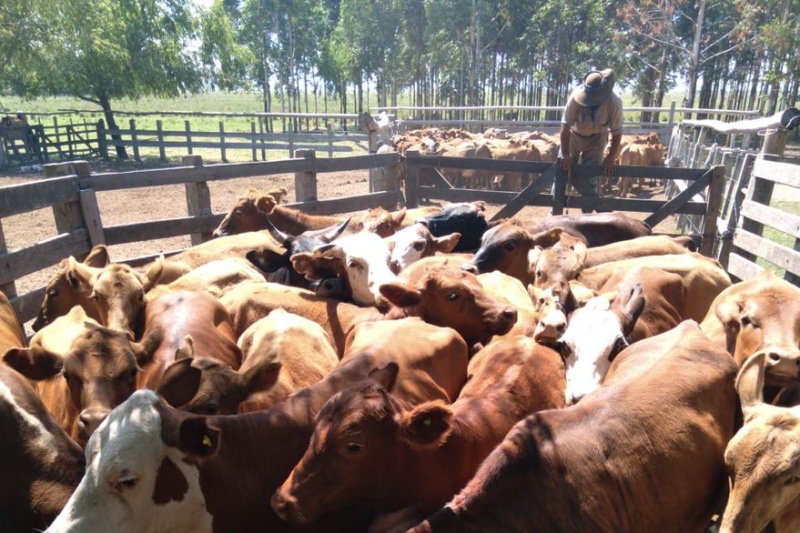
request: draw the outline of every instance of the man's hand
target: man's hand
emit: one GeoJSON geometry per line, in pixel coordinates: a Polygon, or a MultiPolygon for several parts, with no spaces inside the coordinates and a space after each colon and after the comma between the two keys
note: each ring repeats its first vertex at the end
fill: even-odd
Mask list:
{"type": "Polygon", "coordinates": [[[610,176],[614,174],[615,166],[615,160],[609,155],[604,158],[603,166],[604,164],[604,171],[605,175],[610,176]]]}
{"type": "Polygon", "coordinates": [[[572,162],[571,157],[562,157],[561,160],[561,167],[563,171],[568,172],[570,171],[572,162]]]}

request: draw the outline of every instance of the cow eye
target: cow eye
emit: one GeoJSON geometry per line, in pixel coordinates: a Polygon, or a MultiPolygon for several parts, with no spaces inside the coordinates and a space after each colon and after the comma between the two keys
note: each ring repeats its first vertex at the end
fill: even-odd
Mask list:
{"type": "Polygon", "coordinates": [[[351,259],[352,260],[348,261],[348,268],[359,268],[360,266],[359,262],[351,259]]]}
{"type": "Polygon", "coordinates": [[[424,248],[424,242],[415,242],[413,245],[414,250],[418,251],[422,251],[424,248]]]}
{"type": "Polygon", "coordinates": [[[47,294],[49,297],[54,298],[58,296],[58,294],[59,294],[57,289],[52,289],[48,291],[47,294]]]}
{"type": "Polygon", "coordinates": [[[446,295],[446,299],[449,301],[454,301],[458,299],[460,295],[459,294],[458,292],[454,291],[452,292],[451,292],[446,295]]]}
{"type": "Polygon", "coordinates": [[[544,272],[540,269],[536,271],[535,276],[537,278],[543,278],[544,276],[544,272]]]}
{"type": "Polygon", "coordinates": [[[243,213],[242,212],[240,209],[238,209],[234,211],[234,214],[237,216],[242,216],[243,213]]]}
{"type": "Polygon", "coordinates": [[[134,379],[136,378],[138,373],[138,369],[137,367],[133,367],[129,372],[129,374],[130,378],[134,379]]]}
{"type": "Polygon", "coordinates": [[[752,321],[749,316],[745,315],[741,317],[740,321],[743,326],[745,326],[752,325],[752,321]]]}
{"type": "Polygon", "coordinates": [[[120,488],[130,489],[136,486],[138,480],[138,476],[132,475],[128,475],[122,477],[118,479],[118,484],[120,488]]]}
{"type": "Polygon", "coordinates": [[[345,448],[348,454],[355,454],[361,451],[363,447],[363,445],[359,443],[352,442],[347,444],[345,448]]]}
{"type": "Polygon", "coordinates": [[[513,242],[507,242],[503,244],[503,249],[507,251],[512,251],[516,248],[516,244],[513,242]]]}
{"type": "Polygon", "coordinates": [[[215,415],[217,414],[219,410],[219,406],[218,404],[214,402],[209,402],[211,403],[206,404],[204,410],[204,414],[209,415],[215,415]]]}

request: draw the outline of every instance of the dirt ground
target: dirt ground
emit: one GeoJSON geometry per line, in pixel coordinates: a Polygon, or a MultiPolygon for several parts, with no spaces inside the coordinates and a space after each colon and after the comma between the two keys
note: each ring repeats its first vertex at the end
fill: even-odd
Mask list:
{"type": "MultiPolygon", "coordinates": [[[[174,218],[187,216],[185,190],[183,184],[97,193],[103,227],[129,223],[174,218]]],[[[52,209],[48,208],[3,219],[0,236],[5,238],[6,247],[10,251],[56,236],[56,232],[52,209]]],[[[294,202],[294,174],[279,175],[210,182],[212,212],[217,213],[227,212],[243,192],[250,188],[265,191],[282,185],[290,191],[288,201],[294,202]]],[[[318,197],[323,200],[368,193],[368,172],[364,170],[323,174],[318,176],[318,197]]],[[[110,250],[112,260],[119,261],[140,256],[183,249],[191,245],[189,236],[178,237],[113,246],[110,250]]],[[[135,170],[176,165],[130,162],[90,162],[92,173],[135,170]]],[[[18,168],[0,172],[0,196],[3,187],[43,179],[43,171],[23,172],[18,168]]],[[[56,270],[55,266],[16,280],[17,294],[23,294],[44,285],[56,270]]],[[[647,187],[633,192],[640,198],[664,199],[662,187],[647,187]]],[[[548,209],[527,207],[516,216],[526,220],[546,216],[548,209]]],[[[661,232],[674,232],[675,226],[671,216],[654,229],[661,232]]],[[[503,206],[490,204],[487,209],[490,217],[503,206]]],[[[646,218],[646,213],[629,213],[638,218],[646,218]]]]}

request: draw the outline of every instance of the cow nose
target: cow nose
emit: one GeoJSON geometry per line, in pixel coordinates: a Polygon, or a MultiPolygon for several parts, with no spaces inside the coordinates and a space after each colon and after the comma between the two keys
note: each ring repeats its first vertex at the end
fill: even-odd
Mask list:
{"type": "Polygon", "coordinates": [[[568,405],[573,405],[578,403],[583,397],[583,395],[579,394],[569,394],[566,399],[568,405]]]}
{"type": "Polygon", "coordinates": [[[89,438],[107,416],[109,411],[105,409],[86,409],[80,413],[78,427],[80,435],[85,440],[89,438]]]}
{"type": "Polygon", "coordinates": [[[469,272],[476,275],[478,274],[478,269],[476,265],[472,263],[463,263],[460,268],[464,271],[469,272]]]}
{"type": "Polygon", "coordinates": [[[391,260],[390,259],[389,266],[391,271],[395,274],[399,274],[400,270],[401,271],[402,267],[399,261],[395,259],[391,260]]]}
{"type": "Polygon", "coordinates": [[[287,495],[280,489],[273,494],[271,501],[271,505],[276,514],[283,520],[288,522],[292,522],[293,517],[296,506],[296,500],[287,495]]]}

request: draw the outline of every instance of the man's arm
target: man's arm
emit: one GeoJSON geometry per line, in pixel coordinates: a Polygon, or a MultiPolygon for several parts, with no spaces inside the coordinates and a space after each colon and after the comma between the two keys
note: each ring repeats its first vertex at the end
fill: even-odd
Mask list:
{"type": "Polygon", "coordinates": [[[604,163],[604,170],[606,175],[612,175],[615,168],[615,162],[619,155],[622,133],[611,134],[611,139],[608,154],[605,158],[604,163]]]}
{"type": "Polygon", "coordinates": [[[564,171],[569,171],[571,167],[570,145],[571,127],[569,124],[563,123],[560,135],[561,152],[562,160],[561,164],[564,171]]]}

